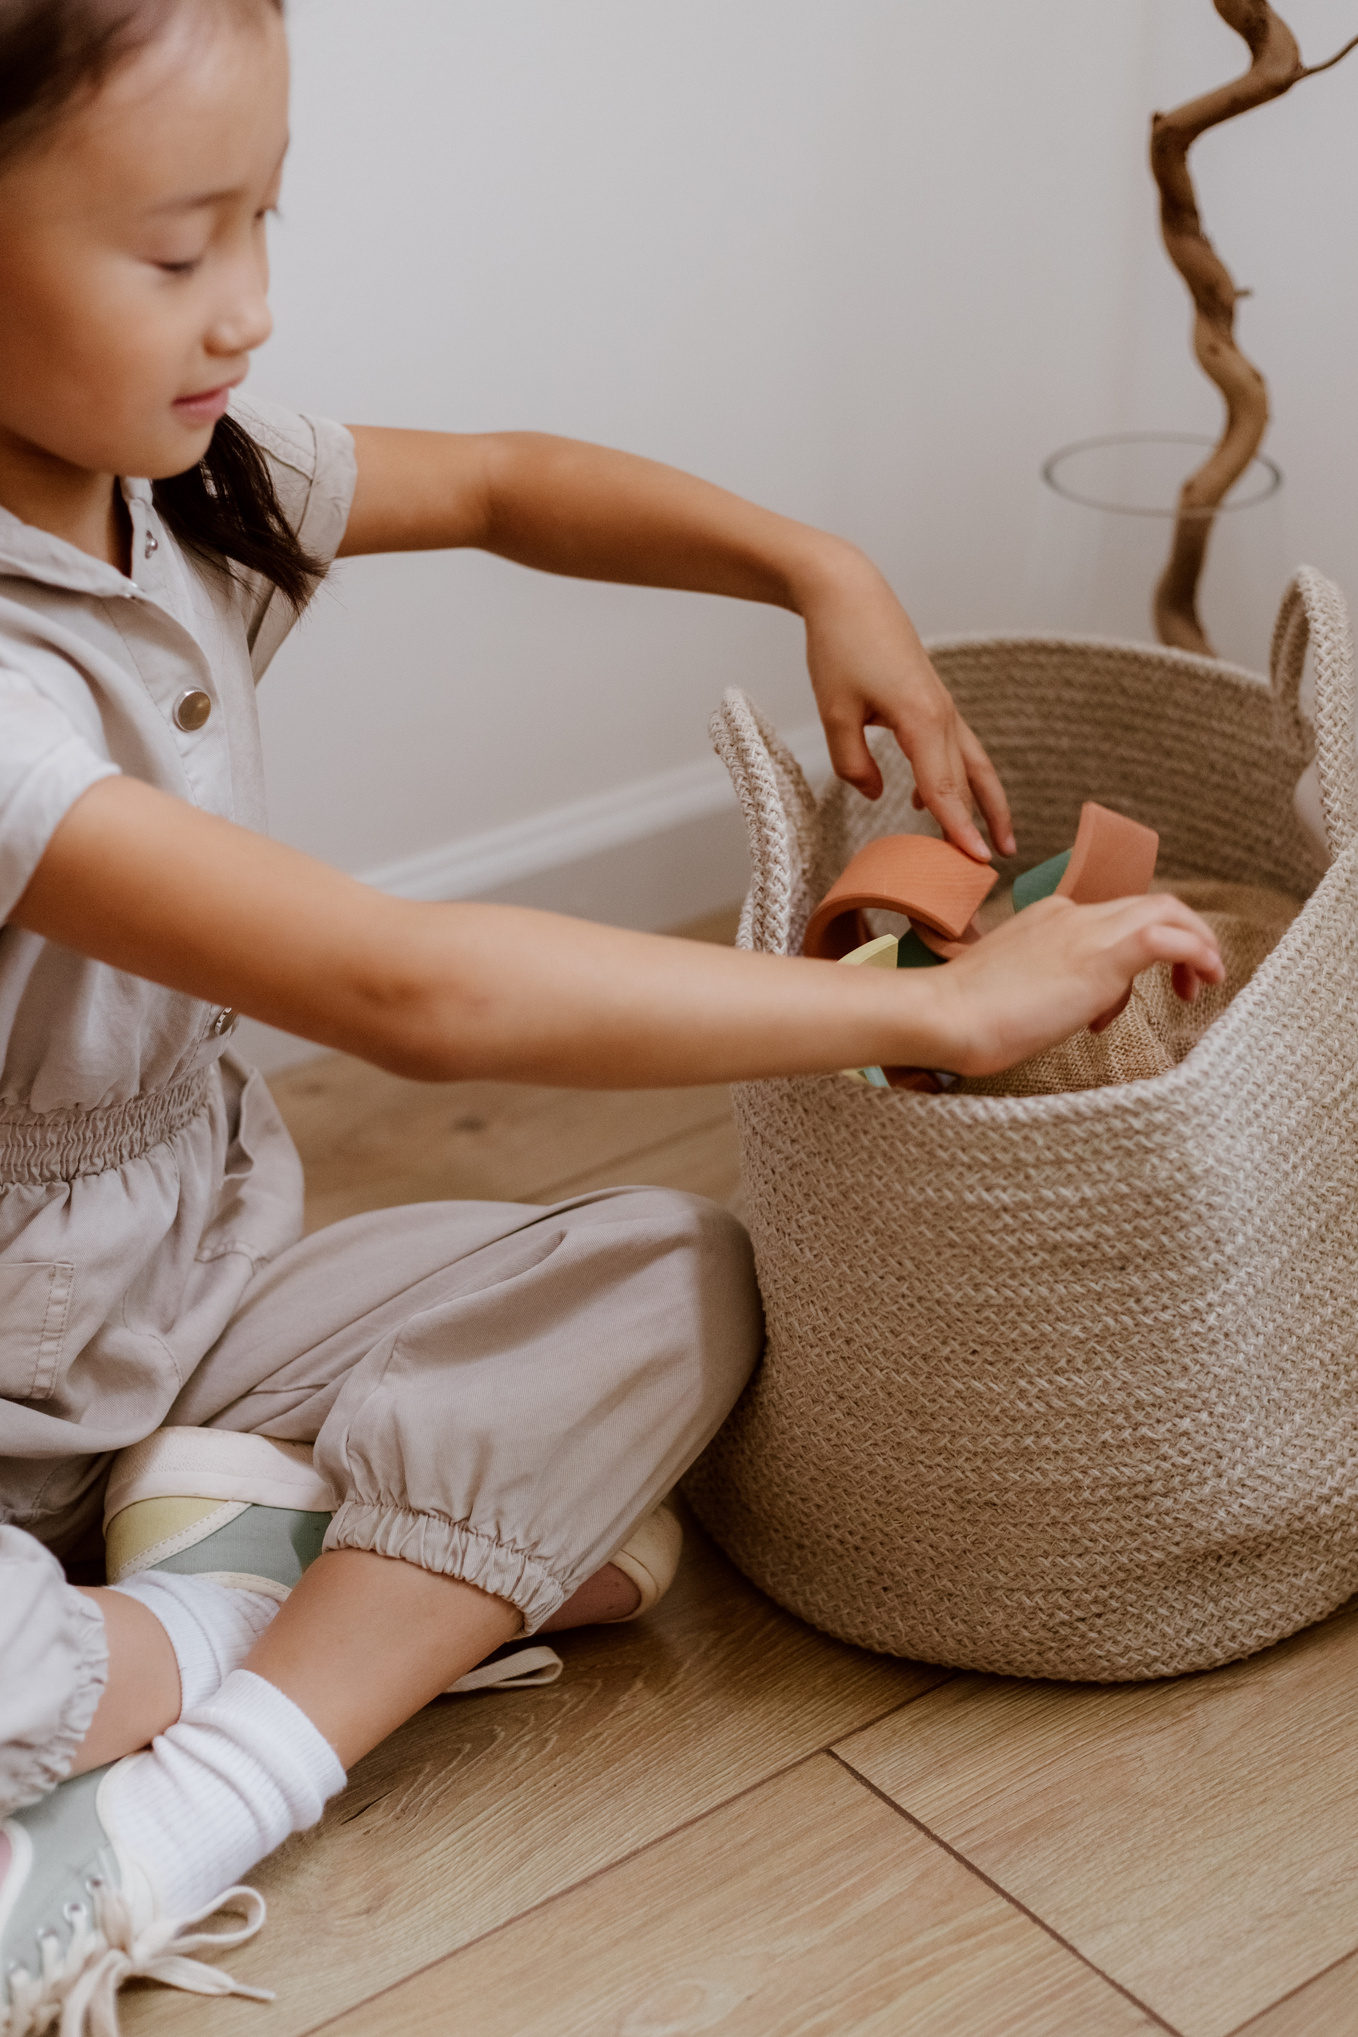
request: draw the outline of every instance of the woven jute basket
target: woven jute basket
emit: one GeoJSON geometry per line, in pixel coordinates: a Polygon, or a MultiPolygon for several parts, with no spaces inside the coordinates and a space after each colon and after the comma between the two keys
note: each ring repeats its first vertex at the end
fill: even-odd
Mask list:
{"type": "MultiPolygon", "coordinates": [[[[1070,845],[1083,799],[1098,800],[1160,830],[1160,875],[1270,886],[1307,902],[1249,983],[1179,1064],[1155,1078],[1067,1094],[1003,1098],[870,1090],[839,1075],[748,1083],[736,1089],[748,1212],[769,1326],[766,1354],[741,1402],[686,1482],[698,1515],[744,1571],[777,1601],[827,1632],[878,1651],[989,1671],[1099,1681],[1158,1677],[1238,1659],[1325,1615],[1358,1589],[1358,816],[1352,642],[1342,596],[1307,568],[1288,587],[1275,632],[1271,679],[1189,654],[1130,644],[1056,638],[952,640],[931,646],[936,665],[1006,781],[1027,866],[1070,845]],[[1294,814],[1293,787],[1314,752],[1332,860],[1328,868],[1294,814]],[[1309,635],[1317,690],[1313,732],[1297,701],[1309,635]]],[[[739,942],[795,955],[811,908],[861,843],[875,834],[916,828],[908,766],[882,749],[887,792],[875,805],[838,783],[817,804],[793,758],[741,694],[730,694],[712,727],[748,822],[754,871],[739,942]]]]}

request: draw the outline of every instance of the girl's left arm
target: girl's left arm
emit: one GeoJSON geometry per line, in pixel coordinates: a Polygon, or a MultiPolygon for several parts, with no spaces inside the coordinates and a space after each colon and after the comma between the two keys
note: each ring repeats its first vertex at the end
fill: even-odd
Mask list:
{"type": "Polygon", "coordinates": [[[352,426],[358,456],[358,481],[340,556],[457,547],[478,547],[536,569],[584,578],[714,593],[781,606],[804,618],[811,680],[836,773],[873,799],[883,783],[863,733],[869,725],[889,728],[911,762],[917,785],[916,804],[927,807],[958,846],[983,859],[990,853],[971,816],[978,806],[1000,853],[1015,852],[1009,812],[998,776],[935,671],[908,616],[878,568],[851,543],[769,511],[676,469],[606,448],[534,433],[453,434],[352,426]]]}

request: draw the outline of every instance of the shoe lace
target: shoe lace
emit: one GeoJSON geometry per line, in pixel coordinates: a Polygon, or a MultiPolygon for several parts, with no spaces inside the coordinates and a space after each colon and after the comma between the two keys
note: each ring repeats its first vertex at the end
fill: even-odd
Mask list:
{"type": "Polygon", "coordinates": [[[40,1970],[36,1975],[20,1965],[8,1971],[9,2008],[0,2003],[0,2037],[40,2037],[59,2022],[59,2037],[120,2037],[115,1995],[127,1980],[144,1978],[204,1996],[240,1995],[263,2001],[274,2000],[272,1992],[239,1983],[229,1974],[192,1956],[202,1950],[227,1951],[255,1936],[265,1920],[266,1904],[257,1891],[241,1885],[229,1889],[203,1909],[185,1918],[158,1918],[137,1934],[127,1900],[105,1880],[91,1879],[92,1910],[80,1901],[67,1905],[65,1913],[71,1936],[63,1952],[58,1932],[44,1932],[40,1939],[40,1970]],[[244,1914],[240,1927],[220,1932],[194,1930],[227,1905],[244,1914]]]}

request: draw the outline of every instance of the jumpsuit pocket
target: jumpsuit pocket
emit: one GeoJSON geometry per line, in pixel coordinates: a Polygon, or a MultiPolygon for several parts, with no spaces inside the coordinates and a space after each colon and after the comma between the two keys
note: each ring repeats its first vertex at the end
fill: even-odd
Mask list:
{"type": "Polygon", "coordinates": [[[18,1262],[0,1260],[0,1394],[17,1401],[42,1401],[52,1397],[58,1382],[74,1284],[74,1262],[18,1262]]]}

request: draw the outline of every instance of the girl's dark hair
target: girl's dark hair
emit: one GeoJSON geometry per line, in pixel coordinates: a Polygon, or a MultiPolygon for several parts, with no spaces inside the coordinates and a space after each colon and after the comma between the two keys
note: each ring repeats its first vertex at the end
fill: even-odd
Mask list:
{"type": "Polygon", "coordinates": [[[326,572],[326,563],[305,549],[283,512],[267,462],[255,441],[236,420],[226,415],[217,422],[205,459],[188,471],[153,483],[153,499],[166,525],[186,547],[209,563],[230,574],[232,562],[273,582],[295,612],[300,612],[315,584],[326,572]]]}
{"type": "MultiPolygon", "coordinates": [[[[182,0],[0,0],[0,170],[44,135],[73,102],[93,96],[114,70],[153,41],[182,0]]],[[[326,566],[304,548],[284,514],[265,458],[244,428],[228,415],[218,422],[205,458],[193,469],[153,484],[154,501],[167,526],[188,549],[219,570],[231,575],[233,565],[260,574],[273,583],[295,610],[302,606],[326,566]]],[[[282,0],[237,0],[237,4],[271,6],[281,14],[282,0]]]]}

